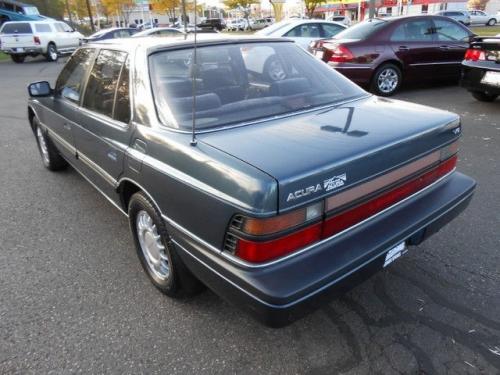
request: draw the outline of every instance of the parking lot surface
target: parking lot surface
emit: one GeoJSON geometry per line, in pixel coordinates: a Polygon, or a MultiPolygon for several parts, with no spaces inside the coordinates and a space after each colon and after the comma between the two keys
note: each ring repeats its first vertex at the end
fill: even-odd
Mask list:
{"type": "Polygon", "coordinates": [[[178,301],[167,298],[155,289],[145,275],[136,256],[126,218],[121,214],[73,169],[54,174],[43,168],[26,116],[27,83],[47,79],[53,84],[64,62],[52,63],[29,59],[24,65],[0,62],[0,373],[202,373],[371,374],[426,373],[500,373],[500,206],[500,101],[482,104],[456,85],[406,88],[396,97],[460,113],[463,122],[459,169],[479,181],[477,192],[468,210],[436,235],[354,290],[294,324],[279,330],[264,327],[208,290],[191,299],[178,301]]]}

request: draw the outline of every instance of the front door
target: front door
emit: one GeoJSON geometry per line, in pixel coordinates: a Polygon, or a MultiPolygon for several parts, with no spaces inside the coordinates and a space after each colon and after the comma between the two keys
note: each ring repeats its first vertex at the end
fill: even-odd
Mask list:
{"type": "Polygon", "coordinates": [[[454,78],[458,79],[460,74],[461,63],[465,56],[465,52],[469,45],[469,40],[471,33],[464,27],[454,22],[443,19],[434,19],[434,26],[436,42],[436,70],[441,78],[454,78]]]}
{"type": "Polygon", "coordinates": [[[405,80],[426,80],[431,79],[434,74],[435,48],[432,24],[428,18],[419,18],[406,21],[402,21],[400,25],[395,28],[390,38],[391,47],[398,58],[402,60],[405,80]]]}
{"type": "Polygon", "coordinates": [[[75,140],[79,163],[85,174],[109,197],[117,202],[117,195],[113,194],[123,170],[125,152],[129,145],[131,136],[129,90],[129,68],[127,56],[125,52],[101,49],[90,72],[81,108],[81,115],[75,130],[75,140]]]}

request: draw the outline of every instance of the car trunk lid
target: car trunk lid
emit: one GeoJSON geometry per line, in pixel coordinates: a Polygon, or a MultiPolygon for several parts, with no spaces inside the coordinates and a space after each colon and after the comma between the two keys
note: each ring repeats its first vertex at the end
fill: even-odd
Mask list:
{"type": "Polygon", "coordinates": [[[278,209],[282,212],[340,192],[419,158],[456,139],[460,131],[458,117],[454,114],[400,101],[370,96],[333,107],[241,127],[198,135],[201,141],[248,163],[274,177],[278,181],[279,195],[278,209]]]}

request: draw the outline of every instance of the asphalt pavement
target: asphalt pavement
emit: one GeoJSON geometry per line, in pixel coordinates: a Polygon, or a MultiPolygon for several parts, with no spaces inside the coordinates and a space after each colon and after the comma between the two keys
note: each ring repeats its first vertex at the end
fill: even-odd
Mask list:
{"type": "Polygon", "coordinates": [[[477,192],[467,211],[437,234],[352,291],[305,318],[283,329],[266,328],[208,290],[189,300],[176,301],[164,296],[153,287],[142,270],[134,249],[126,218],[72,169],[59,173],[51,173],[43,168],[26,115],[27,83],[47,79],[53,84],[62,64],[29,59],[25,64],[0,63],[0,374],[56,373],[151,373],[332,374],[387,374],[500,373],[500,165],[500,99],[493,103],[478,103],[467,92],[455,85],[414,87],[403,90],[397,98],[458,112],[463,120],[459,170],[478,180],[477,192]]]}

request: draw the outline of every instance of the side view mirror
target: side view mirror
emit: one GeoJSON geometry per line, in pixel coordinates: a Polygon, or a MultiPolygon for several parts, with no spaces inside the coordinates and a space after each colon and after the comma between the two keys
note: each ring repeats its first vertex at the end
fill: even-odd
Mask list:
{"type": "Polygon", "coordinates": [[[52,88],[50,86],[49,82],[45,81],[41,81],[39,82],[31,83],[28,87],[28,91],[30,96],[33,97],[43,97],[50,96],[53,92],[52,88]]]}

